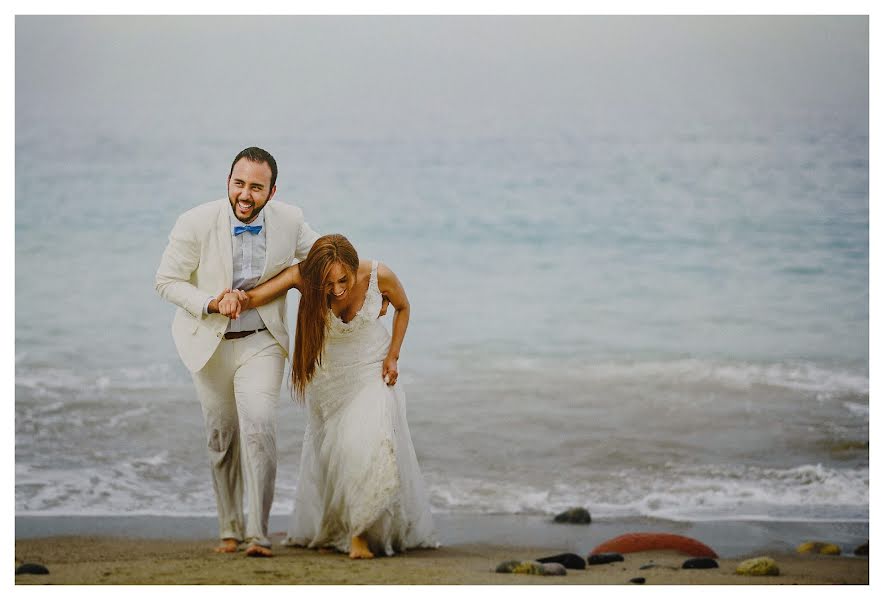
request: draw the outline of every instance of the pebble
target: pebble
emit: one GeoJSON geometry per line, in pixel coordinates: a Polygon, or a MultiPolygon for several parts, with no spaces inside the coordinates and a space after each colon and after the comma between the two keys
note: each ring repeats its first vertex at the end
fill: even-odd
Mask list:
{"type": "Polygon", "coordinates": [[[809,541],[801,544],[796,548],[798,553],[806,553],[830,555],[841,555],[841,549],[838,545],[830,543],[817,541],[809,541]]]}
{"type": "Polygon", "coordinates": [[[495,573],[513,573],[513,570],[522,562],[515,560],[510,560],[500,563],[495,569],[495,573]]]}
{"type": "Polygon", "coordinates": [[[572,553],[561,554],[537,559],[538,562],[543,563],[558,563],[562,565],[567,569],[580,570],[584,570],[586,567],[586,561],[581,557],[572,553]]]}
{"type": "Polygon", "coordinates": [[[587,524],[591,522],[591,515],[587,509],[580,507],[573,507],[555,516],[554,521],[558,523],[570,523],[587,524]]]}
{"type": "Polygon", "coordinates": [[[868,541],[856,548],[853,553],[857,556],[869,556],[869,543],[868,541]]]}
{"type": "Polygon", "coordinates": [[[775,575],[779,575],[780,571],[775,559],[765,556],[745,560],[737,566],[736,573],[740,575],[751,575],[756,576],[775,575]]]}
{"type": "Polygon", "coordinates": [[[18,575],[26,574],[43,575],[48,575],[49,573],[48,568],[40,564],[32,563],[25,563],[16,568],[15,574],[18,575]]]}
{"type": "Polygon", "coordinates": [[[512,572],[519,574],[542,575],[546,574],[544,565],[535,561],[524,561],[515,567],[512,572]]]}
{"type": "Polygon", "coordinates": [[[588,557],[587,561],[589,565],[598,565],[624,561],[624,557],[618,553],[602,553],[600,554],[593,554],[588,557]]]}
{"type": "Polygon", "coordinates": [[[704,557],[694,558],[686,560],[682,565],[682,569],[706,569],[719,568],[719,565],[716,560],[704,557]]]}
{"type": "Polygon", "coordinates": [[[544,563],[543,565],[544,573],[542,574],[549,576],[562,576],[567,575],[567,571],[565,566],[559,563],[544,563]]]}
{"type": "Polygon", "coordinates": [[[643,584],[646,582],[646,578],[642,577],[637,577],[630,579],[629,582],[635,584],[643,584]]]}

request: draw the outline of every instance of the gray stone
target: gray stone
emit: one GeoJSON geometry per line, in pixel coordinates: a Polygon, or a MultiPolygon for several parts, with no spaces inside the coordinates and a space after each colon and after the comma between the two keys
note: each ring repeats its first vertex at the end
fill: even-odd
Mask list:
{"type": "Polygon", "coordinates": [[[685,561],[682,565],[682,569],[706,569],[719,568],[718,562],[711,558],[705,557],[701,557],[697,558],[692,558],[685,561]]]}
{"type": "Polygon", "coordinates": [[[554,521],[558,523],[566,523],[587,524],[591,522],[591,515],[587,509],[580,507],[573,507],[555,516],[554,521]]]}
{"type": "Polygon", "coordinates": [[[40,564],[32,563],[25,563],[16,568],[15,574],[18,575],[26,574],[43,575],[48,575],[49,571],[46,567],[40,564]]]}
{"type": "Polygon", "coordinates": [[[561,554],[537,559],[538,562],[543,563],[558,563],[563,565],[566,569],[583,570],[586,568],[586,561],[581,557],[572,553],[561,554]]]}
{"type": "Polygon", "coordinates": [[[567,575],[567,571],[564,565],[557,563],[542,563],[544,570],[544,575],[551,576],[562,576],[567,575]]]}
{"type": "Polygon", "coordinates": [[[624,557],[618,553],[602,553],[590,555],[587,560],[589,565],[598,565],[624,561],[624,557]]]}
{"type": "Polygon", "coordinates": [[[535,561],[524,561],[516,566],[513,570],[513,573],[521,574],[540,575],[546,575],[544,565],[535,561]]]}
{"type": "Polygon", "coordinates": [[[495,569],[495,573],[513,573],[514,569],[522,562],[514,559],[500,563],[495,569]]]}

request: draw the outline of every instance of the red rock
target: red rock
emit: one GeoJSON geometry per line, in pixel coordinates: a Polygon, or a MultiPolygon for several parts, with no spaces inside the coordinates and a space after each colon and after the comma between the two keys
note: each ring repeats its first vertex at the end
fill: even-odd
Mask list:
{"type": "Polygon", "coordinates": [[[704,544],[692,538],[675,534],[651,532],[641,532],[622,535],[607,541],[594,548],[590,554],[595,554],[615,552],[620,553],[628,553],[655,550],[674,550],[693,557],[703,557],[718,558],[717,554],[710,548],[704,544]]]}

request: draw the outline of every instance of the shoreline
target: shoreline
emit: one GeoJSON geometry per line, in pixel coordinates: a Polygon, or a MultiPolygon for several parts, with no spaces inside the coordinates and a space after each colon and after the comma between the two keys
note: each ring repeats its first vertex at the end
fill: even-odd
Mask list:
{"type": "Polygon", "coordinates": [[[869,558],[852,556],[855,547],[868,540],[868,523],[814,523],[713,521],[688,523],[643,518],[598,520],[586,525],[552,523],[551,517],[532,515],[434,515],[441,548],[419,549],[370,561],[352,561],[341,553],[323,554],[312,550],[282,546],[287,515],[271,516],[271,533],[275,556],[271,559],[247,559],[242,552],[231,555],[214,555],[216,518],[147,516],[73,517],[16,516],[15,566],[31,561],[48,566],[50,575],[16,575],[16,584],[379,584],[627,584],[633,577],[645,577],[647,584],[868,584],[869,558]],[[585,558],[596,545],[620,534],[643,531],[669,532],[692,537],[712,547],[720,556],[718,569],[684,571],[678,567],[689,557],[665,550],[625,555],[625,562],[587,567],[585,571],[569,571],[565,578],[494,573],[495,566],[506,560],[529,560],[570,551],[585,558]],[[735,575],[736,565],[746,557],[772,555],[780,564],[781,576],[755,577],[735,575]],[[797,555],[795,546],[810,539],[840,544],[842,556],[797,555]],[[653,561],[655,568],[640,569],[653,561]]]}

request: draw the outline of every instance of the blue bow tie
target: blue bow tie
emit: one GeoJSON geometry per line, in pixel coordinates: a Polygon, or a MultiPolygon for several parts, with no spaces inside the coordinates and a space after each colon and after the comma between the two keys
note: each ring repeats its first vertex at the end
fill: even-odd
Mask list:
{"type": "Polygon", "coordinates": [[[250,226],[234,226],[233,232],[234,236],[238,236],[245,232],[249,232],[254,234],[258,234],[261,230],[263,226],[250,226]]]}

